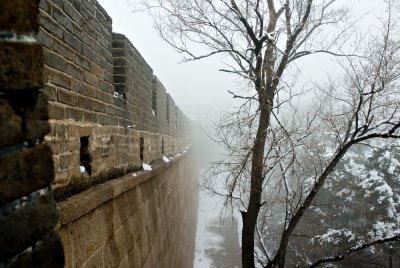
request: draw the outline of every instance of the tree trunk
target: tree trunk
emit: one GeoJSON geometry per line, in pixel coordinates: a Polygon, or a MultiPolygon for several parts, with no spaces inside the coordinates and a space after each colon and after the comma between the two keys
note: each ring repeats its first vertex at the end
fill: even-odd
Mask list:
{"type": "Polygon", "coordinates": [[[254,245],[255,229],[260,208],[262,189],[262,184],[263,178],[262,174],[263,170],[263,164],[264,150],[266,138],[266,130],[269,123],[270,115],[266,104],[260,106],[261,110],[259,120],[259,124],[256,139],[254,143],[252,159],[251,179],[250,194],[250,198],[247,210],[247,212],[243,214],[242,245],[242,264],[243,268],[251,268],[255,267],[254,258],[254,245]]]}

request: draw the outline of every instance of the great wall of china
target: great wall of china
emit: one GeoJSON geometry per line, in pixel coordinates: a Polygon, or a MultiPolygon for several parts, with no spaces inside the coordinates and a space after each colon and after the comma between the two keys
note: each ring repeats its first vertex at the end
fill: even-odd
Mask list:
{"type": "Polygon", "coordinates": [[[197,173],[192,148],[191,121],[181,112],[145,60],[125,36],[112,32],[112,20],[96,0],[47,0],[33,1],[16,0],[0,2],[0,103],[0,249],[0,266],[9,267],[192,267],[197,209],[197,173]],[[142,170],[143,163],[151,165],[152,170],[142,170]],[[164,156],[170,158],[169,162],[163,161],[164,156]]]}

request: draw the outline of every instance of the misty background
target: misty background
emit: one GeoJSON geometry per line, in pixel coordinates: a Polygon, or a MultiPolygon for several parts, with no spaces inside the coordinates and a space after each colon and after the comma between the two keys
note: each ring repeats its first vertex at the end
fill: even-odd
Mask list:
{"type": "MultiPolygon", "coordinates": [[[[163,84],[174,100],[186,116],[193,120],[198,130],[195,137],[201,157],[199,160],[202,172],[208,168],[208,162],[216,160],[223,155],[220,147],[207,136],[214,136],[213,123],[217,121],[223,113],[232,111],[240,105],[241,100],[235,99],[228,92],[246,89],[246,84],[233,75],[218,71],[225,66],[221,63],[226,59],[220,56],[216,56],[196,61],[182,63],[182,57],[160,38],[153,26],[151,18],[143,12],[134,11],[139,8],[133,1],[125,0],[98,0],[113,20],[113,32],[124,34],[132,43],[151,67],[153,72],[163,84]]],[[[218,267],[233,267],[234,263],[240,265],[240,252],[239,239],[235,230],[240,229],[235,221],[228,218],[220,218],[219,210],[222,206],[217,197],[211,197],[201,190],[200,195],[199,216],[194,267],[208,267],[203,265],[213,263],[218,267]],[[226,256],[222,263],[217,255],[226,256]],[[227,259],[233,262],[226,263],[227,259]],[[231,236],[231,240],[226,239],[231,236]]],[[[295,64],[298,72],[297,87],[307,89],[329,78],[339,75],[341,71],[338,67],[337,58],[324,54],[318,54],[303,58],[295,64]]],[[[360,18],[356,25],[361,32],[368,32],[373,21],[385,12],[383,1],[369,0],[359,0],[354,1],[342,0],[343,4],[350,7],[356,16],[360,18]]],[[[306,105],[311,103],[313,95],[308,94],[300,99],[306,105]]]]}

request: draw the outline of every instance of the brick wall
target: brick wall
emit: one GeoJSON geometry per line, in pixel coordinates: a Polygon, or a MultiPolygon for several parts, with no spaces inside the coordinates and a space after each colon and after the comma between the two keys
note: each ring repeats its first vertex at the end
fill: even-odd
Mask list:
{"type": "Polygon", "coordinates": [[[151,68],[127,38],[120,34],[112,33],[112,20],[95,0],[61,0],[57,1],[41,0],[38,38],[43,46],[45,65],[44,75],[45,91],[49,99],[49,111],[51,131],[46,140],[52,147],[55,175],[53,188],[58,199],[62,199],[86,189],[91,186],[140,169],[143,162],[152,163],[160,160],[163,155],[173,155],[182,150],[187,141],[188,132],[181,127],[188,120],[175,105],[171,96],[165,97],[165,89],[154,75],[151,68]],[[82,151],[87,151],[85,158],[86,164],[82,159],[82,151]],[[85,166],[85,172],[81,171],[81,166],[85,166]],[[169,120],[165,117],[168,109],[169,120]]]}
{"type": "Polygon", "coordinates": [[[44,136],[51,130],[48,121],[48,105],[46,97],[43,91],[44,83],[42,74],[44,70],[43,49],[35,37],[38,30],[37,18],[39,9],[37,1],[0,1],[0,249],[0,267],[63,267],[64,261],[63,250],[60,237],[52,231],[58,220],[59,215],[50,186],[54,176],[52,154],[49,147],[44,141],[44,136]]]}
{"type": "Polygon", "coordinates": [[[167,163],[162,162],[163,156],[174,156],[182,152],[190,140],[190,122],[180,110],[150,67],[133,45],[124,35],[112,33],[112,20],[96,0],[39,0],[39,31],[37,37],[43,53],[43,92],[47,95],[50,132],[45,137],[46,144],[50,146],[53,165],[49,165],[55,177],[52,187],[61,212],[61,218],[56,229],[61,236],[66,256],[66,267],[116,267],[120,266],[139,267],[189,267],[193,258],[196,210],[195,171],[191,155],[187,153],[167,163]],[[153,171],[142,171],[142,163],[152,164],[153,171]]]}

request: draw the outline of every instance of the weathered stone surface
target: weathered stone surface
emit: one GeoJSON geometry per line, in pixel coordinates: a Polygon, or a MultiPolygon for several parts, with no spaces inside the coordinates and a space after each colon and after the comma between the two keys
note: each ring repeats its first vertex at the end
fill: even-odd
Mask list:
{"type": "Polygon", "coordinates": [[[97,249],[101,248],[113,235],[112,221],[109,220],[110,215],[112,215],[112,211],[110,206],[106,205],[100,208],[95,210],[91,212],[86,216],[73,223],[71,227],[72,237],[74,245],[74,253],[77,267],[80,267],[91,256],[96,253],[97,249]]]}
{"type": "Polygon", "coordinates": [[[11,201],[28,194],[36,190],[46,186],[52,182],[54,175],[52,156],[49,146],[43,143],[40,145],[21,151],[0,157],[0,205],[11,201]]]}
{"type": "Polygon", "coordinates": [[[0,209],[0,228],[1,232],[0,239],[0,260],[5,260],[21,252],[38,240],[51,230],[56,225],[59,215],[58,211],[55,204],[52,192],[48,190],[41,190],[29,195],[25,198],[14,202],[0,209]]]}
{"type": "Polygon", "coordinates": [[[191,267],[194,249],[195,222],[197,196],[194,191],[196,186],[192,172],[191,155],[187,154],[169,162],[153,166],[153,170],[136,172],[134,177],[131,173],[118,179],[112,180],[69,198],[59,203],[62,216],[58,231],[62,237],[67,254],[71,259],[67,260],[67,267],[94,267],[99,264],[108,267],[191,267]]]}
{"type": "Polygon", "coordinates": [[[39,0],[32,0],[28,1],[24,0],[15,0],[11,1],[1,1],[0,4],[1,15],[0,18],[0,31],[10,31],[22,33],[28,33],[37,31],[38,29],[37,17],[39,0]]]}
{"type": "MultiPolygon", "coordinates": [[[[0,90],[4,91],[11,90],[24,90],[34,88],[39,88],[43,86],[43,59],[42,48],[39,44],[21,43],[4,43],[3,41],[0,45],[0,90]]],[[[9,2],[12,3],[12,1],[2,1],[1,3],[9,2]]],[[[21,3],[26,1],[17,1],[21,3]]]]}
{"type": "MultiPolygon", "coordinates": [[[[103,255],[103,248],[101,248],[96,252],[83,264],[82,268],[95,268],[102,267],[106,267],[108,266],[104,266],[104,260],[105,262],[103,255]]],[[[69,266],[68,266],[66,267],[71,267],[69,266]]]]}
{"type": "Polygon", "coordinates": [[[50,101],[48,107],[51,131],[45,139],[53,148],[55,179],[53,186],[61,213],[61,217],[56,229],[61,235],[66,254],[66,267],[191,267],[193,228],[190,224],[194,214],[191,205],[194,199],[191,169],[190,156],[178,158],[168,163],[160,162],[163,155],[174,155],[182,151],[188,136],[180,127],[186,119],[176,108],[172,99],[153,75],[153,71],[133,45],[122,35],[111,33],[111,20],[96,1],[86,0],[42,0],[39,22],[41,31],[39,40],[45,48],[45,61],[44,80],[50,101]],[[153,171],[140,171],[142,162],[151,163],[153,171]],[[81,166],[86,166],[86,171],[81,171],[81,166]],[[131,175],[134,170],[137,176],[131,175]],[[144,140],[142,145],[140,137],[144,140]]]}

